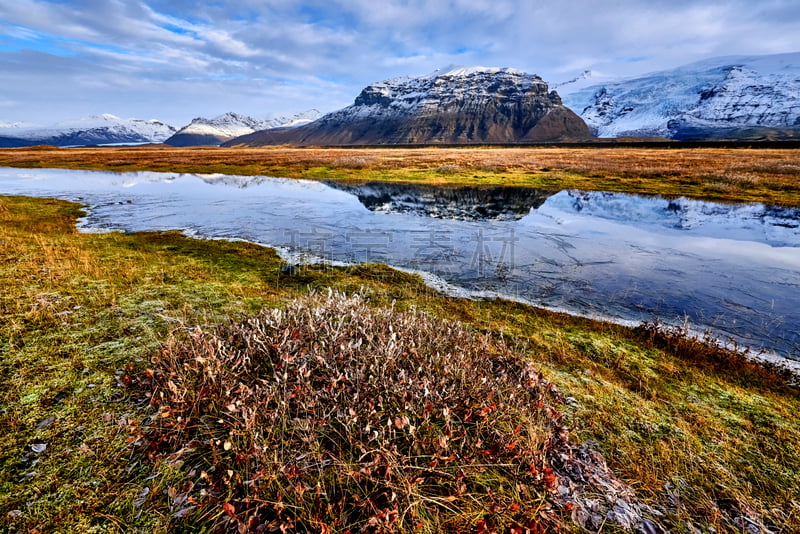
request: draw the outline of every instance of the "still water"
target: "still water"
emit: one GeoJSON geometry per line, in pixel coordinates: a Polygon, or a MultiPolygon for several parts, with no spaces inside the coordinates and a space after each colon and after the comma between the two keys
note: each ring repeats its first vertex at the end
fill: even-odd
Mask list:
{"type": "Polygon", "coordinates": [[[81,225],[83,230],[152,230],[181,229],[192,235],[215,238],[238,238],[276,247],[291,261],[323,259],[334,262],[376,261],[422,273],[434,285],[455,294],[505,296],[552,309],[618,321],[660,320],[735,339],[741,344],[800,360],[800,210],[753,204],[725,204],[600,192],[552,191],[518,188],[460,189],[382,184],[356,186],[274,178],[141,172],[137,173],[0,168],[0,193],[65,198],[89,205],[89,215],[81,225]]]}

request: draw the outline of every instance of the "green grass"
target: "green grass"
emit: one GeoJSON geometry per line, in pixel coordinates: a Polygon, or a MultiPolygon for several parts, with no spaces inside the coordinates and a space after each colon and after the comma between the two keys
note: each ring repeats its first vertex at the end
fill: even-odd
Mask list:
{"type": "MultiPolygon", "coordinates": [[[[281,262],[272,250],[245,243],[188,239],[176,232],[125,234],[78,234],[73,227],[81,208],[68,202],[0,196],[0,429],[0,530],[55,532],[147,532],[170,529],[208,530],[225,515],[221,509],[209,508],[189,520],[172,517],[174,501],[190,478],[176,458],[151,459],[137,446],[147,417],[153,414],[138,383],[172,332],[198,325],[205,330],[254,314],[264,307],[287,307],[313,289],[333,288],[348,294],[359,292],[370,306],[404,311],[414,307],[438,317],[462,322],[471,331],[499,336],[576,402],[562,407],[576,442],[594,441],[615,473],[635,489],[640,500],[664,514],[657,521],[674,532],[708,531],[738,532],[743,517],[782,532],[800,532],[800,394],[779,375],[730,354],[691,340],[551,313],[504,301],[468,301],[444,297],[426,288],[418,278],[376,264],[343,269],[311,267],[290,278],[280,274],[281,262]],[[34,444],[48,445],[40,454],[31,449],[34,444]]],[[[504,495],[512,489],[497,483],[495,493],[504,495]]],[[[473,512],[473,526],[482,518],[473,512]]]]}

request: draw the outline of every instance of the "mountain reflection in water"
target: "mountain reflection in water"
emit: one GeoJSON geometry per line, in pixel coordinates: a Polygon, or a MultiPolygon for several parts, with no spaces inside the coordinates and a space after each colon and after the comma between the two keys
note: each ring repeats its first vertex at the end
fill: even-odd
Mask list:
{"type": "Polygon", "coordinates": [[[392,213],[411,213],[419,215],[460,220],[517,220],[527,215],[531,209],[539,208],[555,191],[521,187],[442,187],[427,185],[372,182],[362,185],[348,185],[335,182],[326,182],[327,186],[355,195],[366,208],[373,212],[392,213]]]}

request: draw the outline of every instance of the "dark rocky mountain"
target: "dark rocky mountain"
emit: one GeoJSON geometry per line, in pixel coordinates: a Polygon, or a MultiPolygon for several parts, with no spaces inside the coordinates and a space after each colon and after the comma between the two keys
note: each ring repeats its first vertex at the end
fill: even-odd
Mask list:
{"type": "Polygon", "coordinates": [[[404,77],[373,84],[365,88],[351,106],[326,115],[312,123],[291,129],[273,129],[239,137],[228,142],[224,146],[245,145],[255,146],[281,144],[311,145],[513,143],[586,140],[592,136],[582,119],[563,105],[557,92],[548,90],[547,84],[538,76],[511,69],[468,67],[441,70],[422,77],[404,77]]]}

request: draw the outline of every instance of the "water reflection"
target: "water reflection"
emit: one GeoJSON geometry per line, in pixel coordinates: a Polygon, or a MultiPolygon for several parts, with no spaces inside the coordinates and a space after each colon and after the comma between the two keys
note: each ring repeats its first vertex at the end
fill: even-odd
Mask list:
{"type": "Polygon", "coordinates": [[[472,294],[502,295],[570,312],[634,321],[659,319],[678,324],[686,320],[698,330],[708,328],[757,348],[763,347],[800,360],[800,213],[796,210],[758,205],[728,205],[677,199],[647,198],[614,193],[460,188],[442,190],[430,187],[393,185],[333,186],[317,182],[259,177],[204,176],[150,173],[118,173],[54,170],[0,169],[0,193],[62,197],[91,205],[86,227],[131,230],[183,229],[199,236],[243,239],[276,246],[290,254],[313,256],[340,262],[379,261],[436,275],[454,291],[459,288],[472,294]]]}
{"type": "Polygon", "coordinates": [[[441,187],[426,185],[373,182],[361,185],[350,185],[333,182],[325,182],[332,188],[353,194],[370,211],[386,213],[410,213],[426,216],[464,220],[517,220],[527,215],[531,209],[539,208],[554,191],[533,188],[515,187],[441,187]]]}

